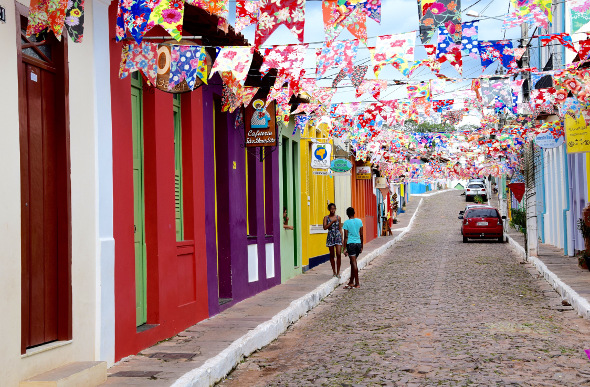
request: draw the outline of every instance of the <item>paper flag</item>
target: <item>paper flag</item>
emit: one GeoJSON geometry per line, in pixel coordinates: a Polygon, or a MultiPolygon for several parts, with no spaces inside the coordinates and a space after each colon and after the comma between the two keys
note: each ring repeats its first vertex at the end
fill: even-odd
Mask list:
{"type": "Polygon", "coordinates": [[[316,74],[316,79],[320,79],[329,68],[335,67],[338,69],[346,68],[353,69],[354,65],[353,63],[358,51],[359,41],[357,40],[351,40],[347,41],[335,41],[329,46],[324,43],[324,47],[321,49],[316,49],[316,61],[317,65],[316,74]]]}
{"type": "Polygon", "coordinates": [[[461,40],[461,0],[418,0],[418,13],[420,22],[419,33],[422,43],[425,44],[429,42],[433,36],[437,27],[442,26],[446,27],[455,42],[459,43],[461,40]]]}
{"type": "Polygon", "coordinates": [[[305,7],[305,0],[260,0],[264,2],[260,6],[259,15],[259,19],[256,30],[255,37],[255,46],[258,47],[263,44],[274,31],[282,24],[295,34],[300,42],[303,43],[304,37],[305,7]]]}
{"type": "Polygon", "coordinates": [[[370,48],[373,70],[377,78],[381,70],[386,65],[390,64],[401,72],[403,75],[408,76],[410,71],[410,62],[414,62],[415,31],[401,34],[378,36],[375,48],[370,48]]]}

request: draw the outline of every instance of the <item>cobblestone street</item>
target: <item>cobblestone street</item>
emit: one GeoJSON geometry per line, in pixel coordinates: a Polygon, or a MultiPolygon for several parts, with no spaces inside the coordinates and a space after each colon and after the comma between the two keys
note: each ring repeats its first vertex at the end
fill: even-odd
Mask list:
{"type": "Polygon", "coordinates": [[[579,318],[570,306],[562,306],[560,298],[529,264],[523,264],[507,243],[479,242],[462,243],[457,215],[466,205],[459,191],[450,191],[425,199],[411,231],[396,245],[374,261],[360,273],[361,289],[345,290],[340,287],[272,344],[245,360],[220,386],[290,386],[313,385],[339,386],[404,385],[527,385],[544,386],[567,385],[590,385],[590,361],[583,350],[590,348],[590,322],[579,318]]]}

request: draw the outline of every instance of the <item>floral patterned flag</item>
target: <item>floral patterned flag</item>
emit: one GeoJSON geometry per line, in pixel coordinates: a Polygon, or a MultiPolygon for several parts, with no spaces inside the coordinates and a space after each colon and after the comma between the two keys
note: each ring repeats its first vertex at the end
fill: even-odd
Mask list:
{"type": "Polygon", "coordinates": [[[296,110],[290,113],[294,115],[303,112],[307,115],[309,115],[320,107],[320,104],[314,103],[302,103],[297,106],[296,110]]]}
{"type": "Polygon", "coordinates": [[[240,32],[245,28],[250,25],[257,24],[258,22],[259,12],[261,1],[245,0],[236,0],[236,17],[235,24],[234,28],[236,32],[240,32]]]}
{"type": "Polygon", "coordinates": [[[428,100],[430,99],[430,83],[428,82],[422,82],[424,83],[420,83],[412,85],[407,85],[408,98],[411,99],[415,99],[419,98],[424,97],[428,100]]]}
{"type": "Polygon", "coordinates": [[[364,65],[358,65],[353,67],[352,71],[348,68],[343,68],[340,72],[334,79],[332,83],[332,88],[336,88],[337,86],[347,75],[350,76],[351,82],[354,87],[357,88],[361,85],[368,70],[368,66],[364,65]]]}
{"type": "Polygon", "coordinates": [[[426,66],[432,70],[436,74],[438,74],[440,70],[441,64],[436,58],[437,50],[436,45],[424,45],[424,47],[426,52],[427,58],[422,60],[416,61],[410,68],[409,76],[411,76],[416,69],[422,66],[426,66]]]}
{"type": "Polygon", "coordinates": [[[156,4],[137,0],[119,0],[116,27],[116,40],[119,41],[127,37],[127,31],[140,44],[144,35],[149,30],[148,23],[152,10],[156,4]]]}
{"type": "Polygon", "coordinates": [[[83,38],[84,8],[84,0],[72,0],[68,1],[60,0],[34,0],[31,1],[26,34],[28,36],[40,34],[49,31],[53,32],[57,39],[60,40],[63,29],[65,27],[72,40],[77,43],[82,42],[83,38]]]}
{"type": "Polygon", "coordinates": [[[410,62],[414,62],[415,31],[402,34],[378,36],[375,48],[369,48],[375,76],[378,77],[381,70],[386,65],[390,64],[401,72],[403,75],[408,76],[410,72],[410,62]]]}
{"type": "Polygon", "coordinates": [[[528,26],[538,26],[548,30],[549,26],[549,21],[547,16],[539,6],[533,4],[528,7],[527,13],[523,13],[519,10],[514,11],[504,17],[503,26],[504,29],[508,29],[518,27],[525,23],[530,25],[528,26]]]}
{"type": "Polygon", "coordinates": [[[475,59],[479,57],[478,29],[479,21],[475,21],[471,22],[466,22],[462,23],[462,31],[461,48],[463,52],[467,53],[471,57],[475,59]]]}
{"type": "Polygon", "coordinates": [[[433,79],[429,81],[430,83],[430,93],[432,96],[437,95],[444,94],[445,92],[446,81],[445,80],[437,79],[433,79]]]}
{"type": "Polygon", "coordinates": [[[448,60],[453,67],[457,70],[459,74],[462,74],[462,63],[461,44],[455,43],[450,35],[447,31],[445,27],[438,27],[437,50],[436,56],[438,60],[441,64],[448,60]]]}
{"type": "MultiPolygon", "coordinates": [[[[215,72],[229,72],[233,73],[233,78],[232,83],[238,83],[242,86],[246,79],[252,61],[255,48],[248,46],[229,46],[221,48],[213,65],[209,78],[211,78],[215,72]]],[[[235,90],[235,85],[232,86],[235,90]]]]}
{"type": "Polygon", "coordinates": [[[512,42],[511,40],[498,40],[494,41],[479,41],[479,47],[481,59],[481,64],[484,70],[496,60],[501,60],[502,65],[507,69],[510,70],[516,69],[518,66],[514,57],[512,42]]]}
{"type": "Polygon", "coordinates": [[[520,60],[526,51],[526,48],[520,47],[519,48],[515,48],[513,49],[514,53],[514,57],[516,60],[520,60]]]}
{"type": "Polygon", "coordinates": [[[359,41],[357,40],[352,40],[348,41],[336,41],[329,45],[325,43],[323,49],[316,49],[316,60],[317,66],[316,75],[316,79],[320,79],[322,76],[329,68],[334,67],[340,69],[344,68],[353,69],[354,65],[353,63],[358,51],[359,41]]]}
{"type": "Polygon", "coordinates": [[[358,98],[364,94],[368,92],[372,94],[375,99],[377,99],[380,97],[380,93],[387,88],[387,81],[383,80],[364,80],[356,91],[356,98],[358,98]]]}
{"type": "Polygon", "coordinates": [[[333,89],[329,87],[316,87],[311,96],[312,96],[312,101],[316,101],[322,105],[326,106],[329,105],[333,97],[337,90],[333,89]]]}
{"type": "Polygon", "coordinates": [[[232,112],[236,109],[241,106],[247,107],[260,88],[257,87],[246,87],[238,85],[234,90],[230,85],[235,84],[231,79],[233,77],[229,71],[222,74],[223,83],[222,100],[222,111],[224,112],[228,111],[232,112]]]}
{"type": "Polygon", "coordinates": [[[571,49],[572,51],[577,52],[573,44],[572,38],[569,34],[564,32],[565,33],[539,35],[543,47],[550,43],[551,41],[556,40],[562,45],[567,48],[571,49]]]}
{"type": "Polygon", "coordinates": [[[295,34],[300,42],[303,43],[304,37],[305,7],[305,0],[261,0],[258,22],[255,35],[255,46],[258,47],[263,44],[274,31],[283,23],[291,32],[295,34]]]}
{"type": "Polygon", "coordinates": [[[356,8],[350,13],[348,8],[338,5],[338,0],[324,0],[322,3],[322,9],[324,25],[324,30],[326,37],[326,43],[330,43],[337,38],[340,33],[346,28],[349,32],[359,40],[366,44],[367,38],[366,19],[366,15],[361,8],[356,8]]]}
{"type": "Polygon", "coordinates": [[[125,78],[130,73],[138,70],[144,73],[147,79],[148,85],[155,85],[157,76],[157,71],[158,67],[156,62],[157,56],[158,45],[147,42],[142,42],[141,44],[133,43],[123,45],[122,52],[122,58],[119,75],[121,79],[125,78]]]}
{"type": "Polygon", "coordinates": [[[171,90],[178,84],[186,79],[188,87],[192,90],[194,87],[197,77],[201,79],[206,85],[207,81],[206,56],[205,47],[198,46],[178,45],[173,45],[171,48],[171,63],[168,89],[171,90]]]}
{"type": "Polygon", "coordinates": [[[459,43],[462,35],[461,16],[461,4],[460,0],[418,0],[418,11],[420,22],[419,32],[422,44],[426,44],[431,40],[438,26],[444,26],[449,32],[452,37],[453,41],[459,43]]]}
{"type": "Polygon", "coordinates": [[[300,45],[291,45],[275,46],[265,49],[263,63],[260,69],[260,71],[263,76],[267,74],[270,69],[274,68],[278,70],[278,74],[286,74],[293,78],[299,78],[303,65],[308,46],[308,44],[302,44],[300,45]]]}
{"type": "Polygon", "coordinates": [[[590,1],[586,0],[579,1],[581,2],[573,1],[570,3],[571,7],[571,23],[572,33],[578,32],[582,27],[590,22],[590,1]]]}
{"type": "Polygon", "coordinates": [[[308,122],[309,122],[310,118],[309,116],[305,115],[299,115],[295,117],[295,127],[292,135],[295,135],[298,130],[302,136],[303,135],[308,122]]]}
{"type": "Polygon", "coordinates": [[[436,112],[441,113],[444,111],[449,110],[453,107],[454,101],[454,99],[445,99],[443,100],[433,100],[432,102],[433,110],[436,112]]]}
{"type": "MultiPolygon", "coordinates": [[[[154,26],[159,25],[165,29],[171,36],[173,38],[180,41],[182,37],[182,32],[184,13],[184,0],[159,0],[149,16],[148,25],[145,31],[146,32],[154,26]]],[[[138,2],[142,0],[134,0],[138,2]]]]}

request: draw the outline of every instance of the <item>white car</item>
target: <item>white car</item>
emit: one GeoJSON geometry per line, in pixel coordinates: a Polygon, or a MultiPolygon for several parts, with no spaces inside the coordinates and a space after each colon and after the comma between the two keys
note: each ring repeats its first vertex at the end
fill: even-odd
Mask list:
{"type": "Polygon", "coordinates": [[[465,190],[466,200],[467,201],[474,200],[475,196],[481,196],[484,201],[487,201],[487,192],[484,183],[477,182],[473,182],[468,184],[465,190]]]}

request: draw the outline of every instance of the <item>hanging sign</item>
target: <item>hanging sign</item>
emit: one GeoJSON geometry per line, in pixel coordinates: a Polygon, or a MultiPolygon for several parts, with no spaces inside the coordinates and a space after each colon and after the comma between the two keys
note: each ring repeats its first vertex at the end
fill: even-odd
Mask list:
{"type": "Polygon", "coordinates": [[[314,143],[312,144],[311,161],[311,167],[318,169],[330,169],[330,161],[331,157],[332,145],[330,144],[324,144],[314,143]]]}
{"type": "Polygon", "coordinates": [[[566,144],[568,153],[590,152],[590,127],[587,126],[583,117],[581,116],[575,119],[567,114],[565,120],[566,144]]]}
{"type": "MultiPolygon", "coordinates": [[[[189,92],[197,88],[203,84],[203,81],[197,77],[195,81],[194,88],[191,90],[186,80],[184,80],[179,83],[170,90],[168,88],[172,61],[171,48],[171,44],[190,46],[198,45],[192,41],[182,40],[178,42],[175,40],[171,40],[158,45],[157,56],[157,63],[158,67],[157,71],[156,88],[162,91],[175,94],[189,92]]],[[[208,52],[206,55],[206,75],[209,76],[212,64],[212,60],[208,52]]]]}
{"type": "Polygon", "coordinates": [[[381,189],[389,188],[387,182],[387,178],[385,177],[378,177],[376,180],[376,188],[381,189]]]}
{"type": "Polygon", "coordinates": [[[347,159],[340,158],[332,160],[332,161],[330,165],[330,169],[334,172],[345,172],[349,171],[352,167],[352,162],[347,159]]]}
{"type": "Polygon", "coordinates": [[[357,166],[356,169],[356,179],[359,180],[370,180],[372,179],[372,175],[371,166],[369,165],[365,165],[361,166],[357,166]]]}
{"type": "Polygon", "coordinates": [[[550,132],[544,132],[538,134],[535,139],[535,143],[542,148],[549,149],[558,147],[562,145],[564,141],[563,135],[556,139],[554,137],[550,132]]]}
{"type": "Polygon", "coordinates": [[[246,108],[245,115],[245,147],[261,147],[276,146],[277,142],[276,127],[275,104],[271,102],[265,109],[265,101],[258,99],[246,108]]]}

